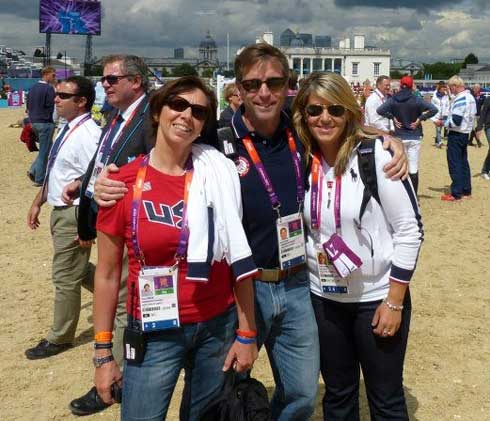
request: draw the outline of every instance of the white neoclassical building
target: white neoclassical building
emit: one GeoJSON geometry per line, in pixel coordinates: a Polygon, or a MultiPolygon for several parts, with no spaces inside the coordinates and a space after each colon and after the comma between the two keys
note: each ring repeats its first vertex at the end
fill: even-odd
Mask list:
{"type": "MultiPolygon", "coordinates": [[[[390,65],[391,53],[389,49],[374,48],[365,46],[365,37],[362,35],[355,35],[352,44],[350,38],[346,38],[340,41],[338,48],[330,48],[311,46],[305,47],[299,38],[292,40],[290,46],[283,46],[279,47],[288,59],[290,67],[298,74],[300,79],[315,71],[330,71],[336,72],[344,76],[349,83],[362,85],[363,81],[369,79],[373,84],[379,75],[390,75],[390,65]]],[[[256,41],[267,42],[273,45],[273,38],[271,32],[266,32],[262,37],[258,37],[256,41]]]]}

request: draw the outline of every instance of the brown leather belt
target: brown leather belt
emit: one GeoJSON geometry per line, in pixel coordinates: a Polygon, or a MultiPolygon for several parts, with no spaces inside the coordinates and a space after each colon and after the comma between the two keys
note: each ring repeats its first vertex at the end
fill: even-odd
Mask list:
{"type": "Polygon", "coordinates": [[[275,269],[259,269],[258,273],[255,275],[254,279],[259,281],[266,282],[279,282],[290,276],[295,274],[305,269],[307,265],[303,264],[285,270],[275,269]]]}

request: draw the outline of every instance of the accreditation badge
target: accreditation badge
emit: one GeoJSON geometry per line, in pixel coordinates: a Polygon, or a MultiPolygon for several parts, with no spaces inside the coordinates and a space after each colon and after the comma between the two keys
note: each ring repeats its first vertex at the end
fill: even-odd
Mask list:
{"type": "Polygon", "coordinates": [[[317,269],[317,275],[320,280],[322,292],[327,293],[344,294],[348,293],[348,281],[338,276],[330,261],[328,256],[324,249],[319,245],[315,249],[315,254],[317,269]]]}
{"type": "Polygon", "coordinates": [[[88,184],[85,193],[86,196],[91,199],[93,197],[94,193],[94,189],[95,183],[97,178],[104,168],[104,167],[103,163],[98,160],[94,163],[94,167],[88,184]]]}
{"type": "Polygon", "coordinates": [[[180,326],[177,291],[178,275],[178,267],[145,267],[140,272],[138,277],[139,299],[142,329],[145,332],[155,331],[179,327],[180,326]]]}
{"type": "Polygon", "coordinates": [[[281,270],[288,269],[306,262],[305,241],[302,213],[298,212],[287,216],[278,218],[276,224],[279,252],[279,260],[281,270]]]}

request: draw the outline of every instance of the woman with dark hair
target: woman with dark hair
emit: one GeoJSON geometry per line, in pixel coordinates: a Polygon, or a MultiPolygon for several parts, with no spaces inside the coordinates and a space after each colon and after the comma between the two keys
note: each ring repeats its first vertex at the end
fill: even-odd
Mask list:
{"type": "Polygon", "coordinates": [[[305,219],[307,227],[307,261],[312,299],[318,326],[320,342],[321,371],[325,384],[325,394],[323,399],[324,419],[359,420],[359,387],[360,367],[363,372],[372,419],[387,419],[408,420],[402,381],[403,365],[408,336],[411,308],[408,285],[414,271],[423,234],[419,211],[413,187],[409,181],[393,181],[385,177],[382,167],[391,160],[391,154],[383,149],[381,141],[374,140],[374,176],[378,186],[379,202],[371,197],[361,218],[360,211],[365,192],[357,150],[364,138],[376,138],[362,128],[362,112],[349,86],[343,77],[334,73],[313,73],[302,84],[293,106],[293,121],[311,163],[310,188],[305,197],[305,219]],[[319,256],[327,255],[327,261],[319,256]]]}
{"type": "Polygon", "coordinates": [[[114,383],[120,384],[122,375],[111,354],[111,331],[117,302],[124,244],[128,249],[129,266],[127,311],[129,323],[125,333],[125,361],[121,415],[123,420],[164,420],[181,368],[186,371],[181,414],[186,419],[198,419],[206,405],[220,393],[224,379],[223,370],[233,367],[238,373],[250,369],[257,356],[252,277],[256,271],[241,223],[241,200],[239,179],[234,164],[212,147],[196,143],[197,139],[215,119],[216,101],[213,93],[198,77],[183,77],[167,84],[151,97],[150,107],[156,139],[155,148],[146,156],[141,156],[122,168],[113,178],[126,183],[127,193],[114,207],[100,209],[97,222],[99,255],[95,280],[94,307],[95,353],[95,383],[99,394],[106,403],[112,402],[110,390],[114,383]]]}

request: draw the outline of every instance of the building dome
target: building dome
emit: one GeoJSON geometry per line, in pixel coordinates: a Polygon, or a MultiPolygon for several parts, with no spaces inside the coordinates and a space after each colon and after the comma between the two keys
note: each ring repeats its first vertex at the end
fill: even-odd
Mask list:
{"type": "Polygon", "coordinates": [[[304,45],[304,43],[302,39],[297,36],[291,42],[290,46],[293,47],[303,47],[304,45]]]}
{"type": "Polygon", "coordinates": [[[217,46],[214,40],[211,36],[209,31],[208,31],[205,38],[200,42],[199,48],[202,49],[215,49],[218,47],[217,46]]]}

